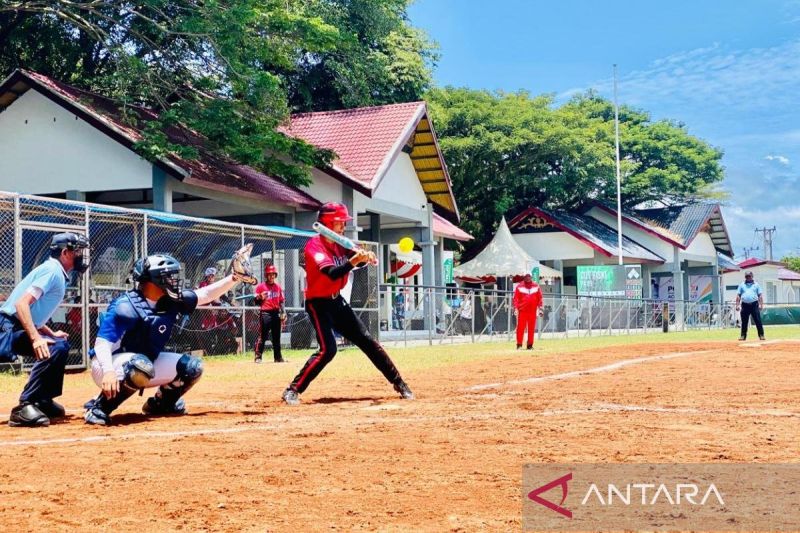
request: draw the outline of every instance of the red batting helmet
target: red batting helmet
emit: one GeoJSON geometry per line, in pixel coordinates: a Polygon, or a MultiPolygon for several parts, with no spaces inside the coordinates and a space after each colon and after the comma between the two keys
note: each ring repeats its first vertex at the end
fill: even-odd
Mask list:
{"type": "Polygon", "coordinates": [[[275,274],[275,275],[279,274],[277,269],[274,265],[270,264],[265,267],[264,271],[264,275],[275,274]]]}
{"type": "Polygon", "coordinates": [[[322,205],[318,214],[318,221],[325,226],[330,228],[333,222],[346,222],[352,219],[347,208],[344,204],[333,202],[329,202],[322,205]]]}

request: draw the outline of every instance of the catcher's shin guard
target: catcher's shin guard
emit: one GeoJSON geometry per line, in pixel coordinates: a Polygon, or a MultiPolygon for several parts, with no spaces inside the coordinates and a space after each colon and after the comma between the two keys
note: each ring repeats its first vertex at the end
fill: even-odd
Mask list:
{"type": "Polygon", "coordinates": [[[176,368],[177,374],[175,380],[168,384],[161,386],[153,397],[149,398],[142,408],[146,414],[185,414],[185,404],[181,397],[192,388],[202,375],[203,371],[202,360],[185,353],[178,361],[176,368]]]}

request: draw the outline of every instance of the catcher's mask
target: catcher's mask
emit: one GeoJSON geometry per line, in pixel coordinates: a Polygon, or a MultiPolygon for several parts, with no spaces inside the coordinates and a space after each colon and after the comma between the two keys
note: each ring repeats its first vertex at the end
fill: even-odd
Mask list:
{"type": "Polygon", "coordinates": [[[172,256],[165,254],[155,254],[138,260],[135,264],[133,269],[132,276],[135,283],[140,284],[145,281],[149,281],[165,291],[165,292],[170,299],[177,301],[182,298],[182,290],[183,280],[181,274],[182,268],[179,262],[172,256]]]}
{"type": "Polygon", "coordinates": [[[333,222],[346,222],[353,219],[349,214],[348,208],[344,204],[333,202],[329,202],[321,205],[318,215],[318,222],[331,229],[333,222]]]}
{"type": "Polygon", "coordinates": [[[88,238],[84,235],[70,232],[55,234],[52,238],[50,248],[51,256],[57,257],[64,249],[72,251],[76,253],[73,270],[81,274],[87,271],[89,267],[90,261],[89,250],[90,252],[90,244],[88,238]]]}

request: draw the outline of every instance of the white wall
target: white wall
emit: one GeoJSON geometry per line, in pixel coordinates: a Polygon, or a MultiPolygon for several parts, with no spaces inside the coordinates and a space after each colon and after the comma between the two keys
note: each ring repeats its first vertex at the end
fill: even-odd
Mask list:
{"type": "Polygon", "coordinates": [[[714,245],[709,234],[705,232],[700,232],[695,238],[685,251],[685,253],[694,255],[705,256],[715,258],[717,253],[714,245]]]}
{"type": "Polygon", "coordinates": [[[409,155],[405,153],[401,153],[389,168],[386,174],[373,194],[374,198],[380,199],[418,209],[426,204],[427,200],[409,155]]]}
{"type": "Polygon", "coordinates": [[[300,188],[323,203],[328,202],[341,202],[343,197],[342,192],[344,185],[340,182],[318,169],[312,169],[312,184],[309,186],[304,186],[300,188]]]}
{"type": "MultiPolygon", "coordinates": [[[[786,286],[791,282],[786,282],[778,279],[778,275],[779,265],[766,265],[745,268],[741,271],[723,274],[723,284],[726,286],[738,285],[744,281],[744,271],[753,271],[754,279],[762,289],[765,303],[776,303],[769,293],[768,288],[768,284],[773,284],[776,288],[776,296],[779,303],[784,303],[786,300],[786,286]]],[[[734,301],[736,297],[736,290],[725,290],[725,301],[734,301]]]]}
{"type": "Polygon", "coordinates": [[[86,191],[148,188],[152,187],[152,168],[151,164],[98,130],[34,90],[29,90],[0,115],[0,190],[38,194],[75,190],[86,191]]]}
{"type": "Polygon", "coordinates": [[[594,250],[574,237],[565,232],[549,232],[547,233],[527,233],[513,234],[513,237],[517,242],[531,257],[540,261],[572,259],[594,259],[594,250]]]}
{"type": "MultiPolygon", "coordinates": [[[[639,243],[663,258],[668,262],[672,261],[675,246],[658,237],[654,236],[627,222],[623,218],[623,235],[639,243]]],[[[611,227],[616,231],[617,225],[617,217],[597,207],[594,207],[588,211],[589,215],[598,220],[611,227]]]]}

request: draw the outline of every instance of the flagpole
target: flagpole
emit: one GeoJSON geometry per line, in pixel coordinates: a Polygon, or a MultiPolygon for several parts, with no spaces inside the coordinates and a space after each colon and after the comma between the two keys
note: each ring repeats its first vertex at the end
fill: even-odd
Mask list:
{"type": "Polygon", "coordinates": [[[621,193],[620,153],[619,142],[619,112],[617,98],[617,65],[613,64],[613,82],[614,98],[615,120],[615,141],[616,163],[616,181],[617,203],[617,219],[618,241],[618,264],[623,266],[622,236],[621,193]]]}

